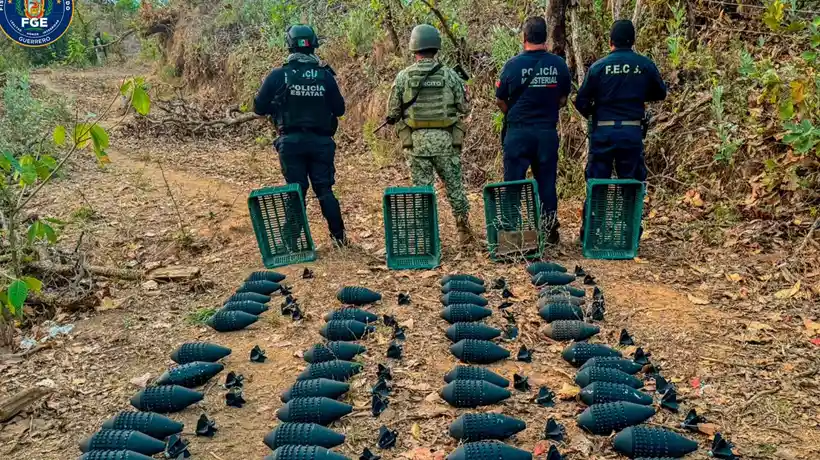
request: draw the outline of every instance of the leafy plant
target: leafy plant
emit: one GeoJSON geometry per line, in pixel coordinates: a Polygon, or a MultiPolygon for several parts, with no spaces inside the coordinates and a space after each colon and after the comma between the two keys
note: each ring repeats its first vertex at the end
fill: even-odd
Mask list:
{"type": "Polygon", "coordinates": [[[492,59],[497,69],[500,70],[506,62],[520,51],[521,47],[520,40],[516,33],[511,29],[499,26],[493,26],[492,33],[491,51],[492,59]]]}
{"type": "Polygon", "coordinates": [[[725,89],[721,86],[717,86],[713,89],[712,98],[712,112],[714,119],[714,124],[716,133],[720,142],[719,146],[714,158],[716,161],[731,164],[734,160],[734,155],[742,144],[742,141],[733,138],[738,126],[728,121],[725,113],[723,97],[725,89]]]}
{"type": "MultiPolygon", "coordinates": [[[[820,142],[820,127],[814,126],[812,122],[806,119],[799,123],[787,123],[783,126],[787,129],[787,133],[783,138],[783,142],[793,148],[797,153],[806,154],[816,148],[820,142]]],[[[816,151],[817,156],[820,156],[820,151],[816,151]]]]}
{"type": "Polygon", "coordinates": [[[783,21],[785,17],[785,5],[782,0],[772,0],[766,5],[766,9],[763,15],[763,21],[769,29],[776,32],[780,30],[783,21]]]}

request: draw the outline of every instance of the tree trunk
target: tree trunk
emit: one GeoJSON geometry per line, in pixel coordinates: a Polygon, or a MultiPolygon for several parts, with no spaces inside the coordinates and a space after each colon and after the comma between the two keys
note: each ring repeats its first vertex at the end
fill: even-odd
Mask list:
{"type": "Polygon", "coordinates": [[[583,83],[585,76],[585,65],[583,57],[582,45],[580,37],[580,22],[578,19],[577,11],[580,6],[572,6],[569,10],[572,44],[572,48],[574,56],[576,76],[579,86],[583,83]]]}
{"type": "Polygon", "coordinates": [[[632,21],[634,26],[636,30],[636,36],[639,29],[639,23],[640,17],[642,13],[642,0],[636,0],[634,11],[632,17],[632,21]]]}
{"type": "Polygon", "coordinates": [[[384,26],[386,30],[390,44],[393,49],[392,51],[397,55],[401,55],[401,50],[400,43],[395,27],[393,14],[392,9],[389,2],[384,4],[385,11],[385,15],[384,26]]]}
{"type": "Polygon", "coordinates": [[[623,0],[612,0],[612,5],[611,3],[612,11],[612,15],[613,21],[617,21],[617,20],[621,19],[621,12],[623,8],[623,0]]]}
{"type": "Polygon", "coordinates": [[[547,45],[547,49],[554,54],[564,57],[566,57],[566,49],[567,45],[566,34],[566,13],[569,0],[550,0],[547,4],[545,15],[548,30],[547,45]]]}

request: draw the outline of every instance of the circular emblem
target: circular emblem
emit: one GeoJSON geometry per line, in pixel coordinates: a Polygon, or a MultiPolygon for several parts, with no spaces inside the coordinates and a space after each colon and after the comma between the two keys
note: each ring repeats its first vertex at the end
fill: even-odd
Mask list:
{"type": "Polygon", "coordinates": [[[56,41],[67,31],[73,17],[73,6],[74,0],[0,0],[0,28],[9,38],[23,46],[32,47],[41,47],[46,46],[56,41]]]}

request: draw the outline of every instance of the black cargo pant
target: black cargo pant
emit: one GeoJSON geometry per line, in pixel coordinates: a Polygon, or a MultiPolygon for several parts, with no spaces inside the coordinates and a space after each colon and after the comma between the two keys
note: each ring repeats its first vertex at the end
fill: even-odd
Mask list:
{"type": "Polygon", "coordinates": [[[283,175],[288,184],[300,184],[304,200],[312,184],[323,215],[327,222],[331,237],[336,240],[344,240],[345,230],[339,203],[332,190],[335,180],[335,153],[336,145],[332,137],[308,133],[296,133],[279,136],[276,140],[275,147],[279,154],[280,163],[283,175]]]}

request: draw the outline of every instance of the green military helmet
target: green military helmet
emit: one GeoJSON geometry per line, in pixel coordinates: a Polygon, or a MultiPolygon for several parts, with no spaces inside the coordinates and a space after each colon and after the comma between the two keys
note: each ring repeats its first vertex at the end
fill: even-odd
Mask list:
{"type": "Polygon", "coordinates": [[[289,49],[300,48],[316,48],[319,46],[318,39],[314,31],[310,26],[302,24],[298,24],[288,27],[286,38],[287,45],[289,49]]]}
{"type": "Polygon", "coordinates": [[[411,51],[415,52],[428,49],[441,49],[441,37],[439,31],[433,26],[426,24],[422,24],[417,26],[412,30],[411,34],[409,47],[411,51]]]}

